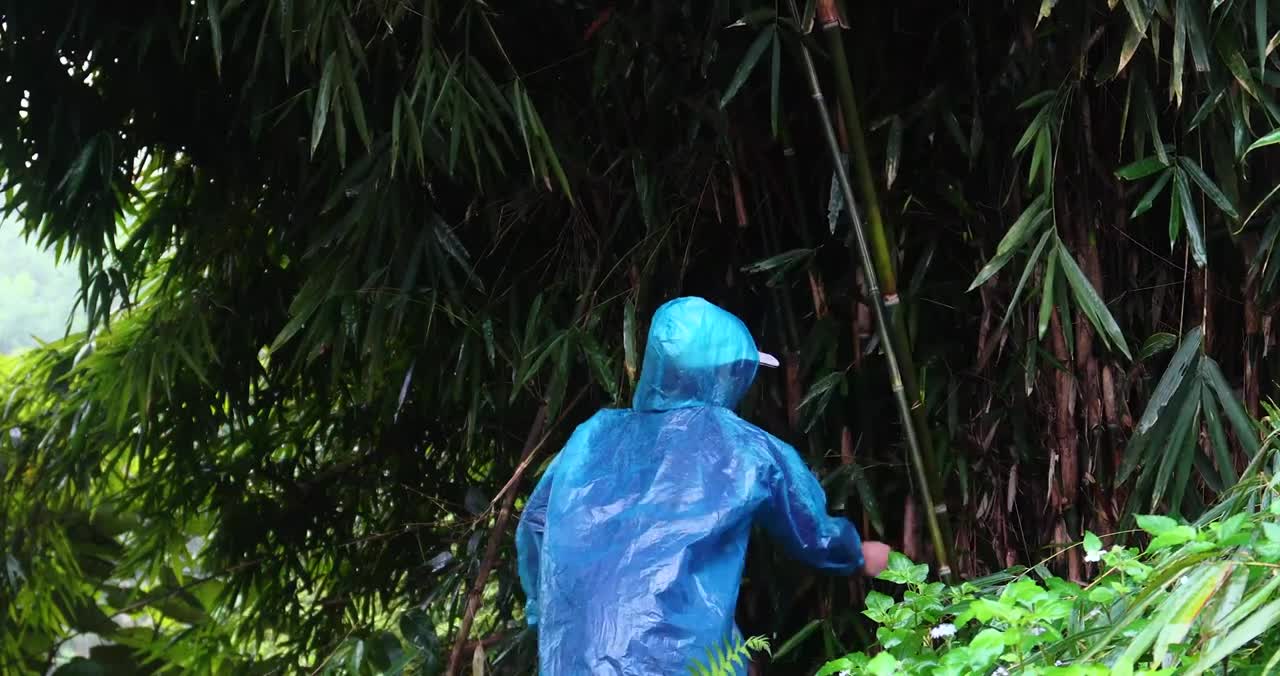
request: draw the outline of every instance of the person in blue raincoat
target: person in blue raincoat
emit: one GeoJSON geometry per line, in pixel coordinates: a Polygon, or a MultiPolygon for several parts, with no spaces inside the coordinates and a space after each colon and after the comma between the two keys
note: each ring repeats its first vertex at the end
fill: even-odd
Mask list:
{"type": "Polygon", "coordinates": [[[603,409],[576,429],[562,451],[553,459],[526,504],[517,531],[519,573],[527,599],[527,622],[537,630],[540,673],[544,676],[608,675],[665,676],[687,673],[687,666],[717,644],[740,638],[734,619],[748,538],[757,524],[799,561],[832,574],[877,573],[886,565],[888,546],[862,541],[850,521],[828,515],[822,486],[793,448],[733,413],[763,363],[776,367],[778,361],[758,351],[750,332],[739,318],[703,299],[689,297],[668,302],[654,314],[632,409],[603,409]]]}

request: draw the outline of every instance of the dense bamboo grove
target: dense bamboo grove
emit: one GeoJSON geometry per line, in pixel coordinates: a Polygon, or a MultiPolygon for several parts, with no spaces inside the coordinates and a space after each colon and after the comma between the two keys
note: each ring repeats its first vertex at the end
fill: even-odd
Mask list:
{"type": "MultiPolygon", "coordinates": [[[[1124,530],[1135,509],[1193,516],[1236,479],[1261,441],[1253,419],[1274,391],[1279,172],[1280,3],[1265,0],[947,3],[784,4],[722,1],[648,3],[314,0],[0,3],[0,184],[6,210],[80,270],[90,331],[28,354],[4,383],[0,480],[0,672],[42,672],[86,633],[110,640],[92,658],[115,669],[174,669],[196,673],[433,669],[450,654],[501,673],[527,673],[533,643],[522,628],[510,533],[523,494],[572,427],[599,406],[626,405],[638,370],[647,316],[668,297],[699,293],[742,315],[786,365],[757,383],[743,413],[803,449],[837,509],[920,561],[939,558],[922,497],[946,506],[937,530],[959,578],[1046,559],[1084,533],[1124,530]],[[915,481],[850,227],[801,65],[811,49],[857,197],[922,450],[915,481]]],[[[814,577],[762,546],[752,550],[739,614],[745,632],[775,637],[771,673],[797,673],[872,639],[860,609],[863,584],[814,577]]],[[[1076,548],[1050,564],[1075,579],[1091,573],[1076,548]]]]}

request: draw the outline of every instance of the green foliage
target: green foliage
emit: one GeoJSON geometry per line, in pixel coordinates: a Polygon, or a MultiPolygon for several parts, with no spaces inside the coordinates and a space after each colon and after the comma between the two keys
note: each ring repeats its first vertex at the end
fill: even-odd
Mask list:
{"type": "Polygon", "coordinates": [[[1168,516],[1139,515],[1136,520],[1148,541],[1144,548],[1119,544],[1120,536],[1108,536],[1110,548],[1095,534],[1086,533],[1082,545],[1085,561],[1098,563],[1098,575],[1085,586],[1056,577],[1041,565],[950,587],[927,581],[928,569],[895,552],[880,579],[905,587],[901,601],[874,590],[867,595],[865,615],[876,623],[878,651],[873,658],[860,651],[826,663],[817,676],[852,673],[952,675],[998,673],[1075,675],[1106,674],[1200,674],[1227,666],[1227,673],[1258,673],[1270,670],[1280,659],[1280,527],[1280,509],[1271,478],[1280,456],[1273,443],[1251,465],[1222,502],[1190,524],[1168,516]]]}
{"type": "Polygon", "coordinates": [[[732,676],[740,673],[744,670],[753,653],[772,653],[766,636],[755,636],[746,638],[736,637],[727,639],[722,643],[707,649],[705,662],[695,658],[689,668],[689,672],[694,676],[732,676]]]}
{"type": "MultiPolygon", "coordinates": [[[[185,673],[376,671],[402,654],[432,665],[450,641],[486,548],[501,490],[523,491],[576,423],[597,407],[627,402],[641,362],[646,316],[676,294],[705,294],[741,314],[766,348],[786,356],[787,369],[764,375],[742,412],[800,447],[826,482],[832,506],[892,541],[919,541],[889,382],[865,313],[866,287],[854,265],[795,49],[815,17],[726,0],[632,5],[324,0],[103,3],[0,0],[0,186],[9,219],[78,272],[87,332],[12,359],[0,395],[0,673],[26,674],[118,663],[185,673]],[[512,481],[532,421],[545,409],[551,422],[522,480],[512,481]]],[[[946,3],[913,1],[849,5],[845,33],[867,133],[842,136],[864,151],[887,226],[880,246],[901,274],[893,314],[915,363],[909,394],[934,446],[966,577],[1036,558],[1089,530],[1115,532],[1133,509],[1198,519],[1261,445],[1249,415],[1278,379],[1262,317],[1277,297],[1276,83],[1279,13],[1249,2],[946,3]]],[[[740,621],[747,633],[796,637],[777,652],[781,671],[855,640],[864,620],[846,586],[815,581],[766,546],[752,547],[740,621]]],[[[507,536],[499,549],[474,636],[489,639],[483,661],[496,673],[526,673],[533,660],[507,536]]],[[[844,71],[817,50],[824,88],[844,71]]],[[[1067,575],[1078,548],[1047,564],[1067,575]]]]}

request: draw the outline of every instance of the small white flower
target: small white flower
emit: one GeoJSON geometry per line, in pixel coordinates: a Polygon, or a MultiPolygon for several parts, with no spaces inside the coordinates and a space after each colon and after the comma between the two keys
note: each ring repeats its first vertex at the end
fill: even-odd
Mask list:
{"type": "Polygon", "coordinates": [[[949,638],[956,634],[956,627],[950,623],[943,623],[930,630],[930,636],[932,639],[949,638]]]}
{"type": "Polygon", "coordinates": [[[1039,636],[1043,634],[1046,630],[1043,626],[1035,626],[1030,629],[1029,633],[1034,636],[1039,636]]]}
{"type": "Polygon", "coordinates": [[[1010,673],[1005,667],[1001,666],[992,672],[991,676],[1009,676],[1010,673]]]}
{"type": "Polygon", "coordinates": [[[1094,563],[1098,562],[1102,560],[1103,550],[1095,550],[1097,551],[1087,552],[1083,559],[1086,563],[1094,563]]]}
{"type": "Polygon", "coordinates": [[[1056,660],[1054,664],[1055,668],[1056,667],[1066,666],[1069,663],[1063,660],[1056,660]]]}

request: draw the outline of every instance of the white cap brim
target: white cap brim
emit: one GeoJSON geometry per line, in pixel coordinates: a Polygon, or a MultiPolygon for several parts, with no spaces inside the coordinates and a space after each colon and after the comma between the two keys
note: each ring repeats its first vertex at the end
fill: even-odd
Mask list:
{"type": "Polygon", "coordinates": [[[772,368],[776,368],[780,366],[780,363],[778,359],[772,355],[762,352],[758,352],[759,363],[764,366],[772,368]]]}

